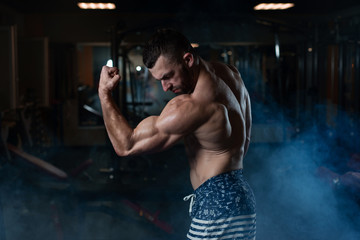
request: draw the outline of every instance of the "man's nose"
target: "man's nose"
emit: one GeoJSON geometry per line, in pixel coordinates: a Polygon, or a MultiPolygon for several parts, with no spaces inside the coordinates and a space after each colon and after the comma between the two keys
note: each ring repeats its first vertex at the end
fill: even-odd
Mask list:
{"type": "Polygon", "coordinates": [[[170,89],[171,85],[169,82],[162,80],[161,82],[163,90],[164,91],[166,92],[167,91],[170,89]]]}

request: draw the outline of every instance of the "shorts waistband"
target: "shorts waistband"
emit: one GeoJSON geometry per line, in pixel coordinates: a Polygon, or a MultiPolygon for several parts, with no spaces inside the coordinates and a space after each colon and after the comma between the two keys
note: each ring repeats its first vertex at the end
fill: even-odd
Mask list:
{"type": "Polygon", "coordinates": [[[243,177],[243,169],[238,169],[234,170],[230,170],[232,171],[222,173],[212,177],[207,180],[202,184],[194,191],[195,195],[203,190],[203,188],[205,188],[211,184],[213,182],[223,179],[238,179],[243,177]]]}

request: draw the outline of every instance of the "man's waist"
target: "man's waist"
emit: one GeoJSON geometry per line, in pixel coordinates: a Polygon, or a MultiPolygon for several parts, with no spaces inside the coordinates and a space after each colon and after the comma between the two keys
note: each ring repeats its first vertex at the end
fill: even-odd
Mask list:
{"type": "Polygon", "coordinates": [[[201,186],[205,183],[212,179],[217,177],[221,177],[221,175],[228,174],[232,172],[237,172],[242,174],[242,167],[234,167],[232,168],[208,169],[208,171],[202,169],[200,173],[194,169],[191,169],[190,173],[190,177],[192,185],[194,189],[195,190],[201,186]]]}

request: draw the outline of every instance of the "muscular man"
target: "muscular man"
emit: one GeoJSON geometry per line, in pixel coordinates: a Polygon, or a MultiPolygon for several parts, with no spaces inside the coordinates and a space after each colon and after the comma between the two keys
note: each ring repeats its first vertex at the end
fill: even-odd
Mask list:
{"type": "Polygon", "coordinates": [[[243,160],[248,148],[250,139],[251,121],[250,99],[240,75],[236,68],[221,63],[207,62],[195,54],[194,50],[189,42],[183,35],[176,31],[168,29],[163,29],[157,31],[145,46],[142,59],[154,78],[161,82],[164,91],[172,91],[178,95],[167,104],[159,116],[150,116],[139,123],[135,129],[131,128],[115,104],[111,96],[111,92],[121,79],[116,68],[103,67],[100,78],[99,93],[105,124],[109,137],[116,152],[120,156],[124,156],[148,153],[164,150],[172,146],[180,139],[184,139],[189,159],[191,182],[195,192],[185,199],[191,198],[190,213],[192,220],[187,239],[255,239],[256,223],[255,202],[252,190],[242,176],[243,160]]]}

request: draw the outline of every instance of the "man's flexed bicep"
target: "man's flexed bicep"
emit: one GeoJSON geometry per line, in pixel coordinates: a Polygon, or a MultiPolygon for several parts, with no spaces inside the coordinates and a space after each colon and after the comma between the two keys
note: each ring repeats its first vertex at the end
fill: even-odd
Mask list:
{"type": "Polygon", "coordinates": [[[134,155],[155,152],[164,150],[172,146],[183,137],[194,131],[207,119],[201,107],[188,100],[188,97],[180,96],[179,97],[172,99],[163,110],[160,116],[151,116],[141,121],[135,129],[134,129],[129,137],[125,148],[122,146],[117,146],[113,143],[116,152],[120,155],[134,155]]]}
{"type": "Polygon", "coordinates": [[[158,116],[150,116],[139,123],[137,127],[133,131],[132,135],[129,139],[130,144],[128,149],[122,154],[127,155],[134,155],[155,152],[161,151],[166,149],[175,144],[183,136],[180,134],[174,134],[170,132],[165,132],[159,123],[160,120],[158,116]]]}

